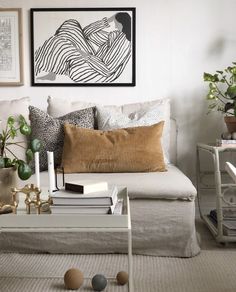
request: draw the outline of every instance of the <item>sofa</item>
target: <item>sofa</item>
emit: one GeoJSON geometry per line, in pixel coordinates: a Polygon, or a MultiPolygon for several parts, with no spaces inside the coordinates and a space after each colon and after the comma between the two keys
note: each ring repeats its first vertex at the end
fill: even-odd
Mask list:
{"type": "MultiPolygon", "coordinates": [[[[164,117],[160,112],[160,119],[164,119],[169,128],[167,132],[162,135],[170,141],[165,145],[164,154],[167,171],[159,172],[143,172],[83,173],[72,173],[64,175],[66,180],[91,179],[106,181],[110,184],[115,184],[127,187],[130,200],[133,244],[133,253],[147,255],[179,257],[191,257],[197,255],[200,251],[195,226],[195,208],[196,190],[189,178],[180,171],[176,165],[176,157],[177,129],[175,120],[171,119],[165,113],[164,117]]],[[[36,233],[2,233],[0,236],[0,249],[4,251],[62,253],[123,253],[127,252],[127,237],[125,234],[97,233],[56,233],[52,234],[36,233]]],[[[77,102],[71,102],[54,99],[50,97],[48,100],[48,113],[56,118],[68,112],[79,109],[77,102]]],[[[48,181],[48,175],[47,171],[41,171],[41,185],[42,189],[47,189],[48,181]]],[[[86,108],[95,104],[80,103],[79,108],[86,108]]],[[[144,107],[148,108],[154,104],[150,103],[144,103],[144,107]]],[[[29,183],[35,182],[35,176],[31,176],[29,183]]],[[[166,103],[169,112],[169,102],[164,101],[164,106],[166,109],[166,103]]],[[[140,110],[143,116],[143,106],[139,104],[140,110]]],[[[162,102],[159,109],[164,111],[162,102]]],[[[22,186],[25,182],[19,182],[22,186]]],[[[163,146],[166,142],[167,141],[163,141],[163,146]]],[[[107,111],[111,113],[112,109],[107,111]]]]}

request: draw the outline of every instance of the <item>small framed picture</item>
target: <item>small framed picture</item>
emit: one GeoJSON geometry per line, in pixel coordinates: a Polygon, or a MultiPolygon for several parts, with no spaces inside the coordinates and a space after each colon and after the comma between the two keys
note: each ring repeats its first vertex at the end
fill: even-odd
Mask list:
{"type": "Polygon", "coordinates": [[[0,86],[16,86],[23,85],[23,68],[22,45],[22,12],[20,8],[0,8],[0,86]]]}
{"type": "Polygon", "coordinates": [[[42,8],[37,9],[31,9],[31,13],[32,75],[32,86],[135,86],[135,8],[42,8]]]}

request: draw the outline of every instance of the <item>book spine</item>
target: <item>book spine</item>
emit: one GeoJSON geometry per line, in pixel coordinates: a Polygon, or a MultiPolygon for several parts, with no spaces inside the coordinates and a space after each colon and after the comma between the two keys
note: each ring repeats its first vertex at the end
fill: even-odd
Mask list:
{"type": "Polygon", "coordinates": [[[67,183],[65,183],[65,190],[70,191],[81,193],[84,193],[84,187],[80,185],[71,184],[67,183]]]}

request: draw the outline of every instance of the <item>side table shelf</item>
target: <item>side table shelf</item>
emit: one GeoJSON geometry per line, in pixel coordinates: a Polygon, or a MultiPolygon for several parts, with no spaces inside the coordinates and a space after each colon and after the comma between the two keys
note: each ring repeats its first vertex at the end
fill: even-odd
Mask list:
{"type": "Polygon", "coordinates": [[[223,243],[230,242],[236,242],[236,232],[234,236],[226,235],[224,231],[223,224],[223,207],[231,208],[235,208],[236,213],[236,203],[230,200],[225,196],[227,191],[231,189],[236,188],[236,184],[232,183],[224,183],[222,179],[222,172],[220,162],[220,154],[227,152],[235,152],[236,156],[236,147],[215,146],[215,144],[211,144],[197,143],[197,155],[196,168],[197,185],[198,203],[200,215],[202,219],[205,223],[215,238],[217,242],[223,243]],[[205,172],[201,170],[201,165],[200,152],[205,152],[209,154],[213,160],[213,164],[214,168],[213,172],[214,176],[214,185],[212,188],[208,185],[202,186],[202,177],[204,176],[205,172]],[[203,209],[203,198],[202,191],[208,189],[215,189],[215,205],[217,217],[217,223],[214,223],[209,216],[209,214],[204,214],[203,209]]]}

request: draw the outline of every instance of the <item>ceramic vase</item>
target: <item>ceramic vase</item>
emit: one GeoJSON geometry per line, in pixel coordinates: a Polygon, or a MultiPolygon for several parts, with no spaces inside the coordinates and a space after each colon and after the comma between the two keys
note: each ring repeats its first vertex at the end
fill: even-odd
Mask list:
{"type": "Polygon", "coordinates": [[[225,121],[228,131],[229,132],[231,133],[236,132],[236,117],[234,116],[226,116],[225,115],[224,120],[225,121]]]}
{"type": "Polygon", "coordinates": [[[11,167],[12,168],[0,168],[0,205],[12,204],[12,199],[11,188],[12,188],[16,187],[17,183],[17,173],[16,169],[11,167]]]}

